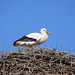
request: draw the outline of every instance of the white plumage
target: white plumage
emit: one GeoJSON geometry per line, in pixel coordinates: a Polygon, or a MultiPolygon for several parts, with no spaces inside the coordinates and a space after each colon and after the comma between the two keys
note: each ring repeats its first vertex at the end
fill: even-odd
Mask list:
{"type": "Polygon", "coordinates": [[[47,34],[47,33],[51,35],[52,35],[52,34],[48,32],[45,28],[43,28],[40,30],[41,34],[39,33],[32,33],[28,34],[17,40],[12,44],[15,46],[21,46],[25,45],[26,46],[31,47],[42,44],[42,43],[46,41],[48,37],[47,34]]]}

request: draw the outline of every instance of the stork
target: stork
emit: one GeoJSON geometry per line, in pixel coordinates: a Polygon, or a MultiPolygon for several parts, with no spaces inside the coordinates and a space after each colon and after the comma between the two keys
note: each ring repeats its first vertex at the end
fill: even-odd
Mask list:
{"type": "Polygon", "coordinates": [[[47,33],[51,35],[52,35],[52,34],[48,32],[45,28],[43,28],[39,31],[42,33],[30,33],[17,40],[12,44],[15,46],[24,46],[24,45],[30,48],[32,47],[36,47],[34,46],[39,45],[43,43],[47,40],[48,36],[47,33]]]}

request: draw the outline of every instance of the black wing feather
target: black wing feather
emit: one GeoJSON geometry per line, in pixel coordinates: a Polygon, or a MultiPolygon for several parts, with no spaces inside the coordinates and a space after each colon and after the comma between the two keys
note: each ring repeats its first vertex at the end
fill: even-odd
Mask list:
{"type": "Polygon", "coordinates": [[[26,37],[28,36],[23,36],[23,37],[17,40],[13,43],[14,46],[16,42],[19,41],[23,41],[28,42],[33,41],[37,41],[37,39],[26,37]]]}
{"type": "Polygon", "coordinates": [[[32,41],[37,41],[37,39],[26,37],[28,36],[23,36],[23,37],[17,40],[18,41],[24,41],[26,42],[29,41],[27,42],[32,41]]]}

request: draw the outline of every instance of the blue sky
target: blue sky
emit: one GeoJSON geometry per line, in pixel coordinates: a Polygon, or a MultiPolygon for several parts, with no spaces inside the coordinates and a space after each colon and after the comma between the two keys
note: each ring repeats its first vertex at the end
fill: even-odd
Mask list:
{"type": "Polygon", "coordinates": [[[67,47],[67,52],[70,48],[70,53],[75,54],[75,0],[0,0],[0,36],[1,34],[0,39],[0,51],[3,50],[8,50],[9,48],[9,46],[11,46],[10,50],[12,50],[16,47],[12,47],[14,46],[12,45],[14,41],[20,38],[26,34],[28,33],[35,32],[40,32],[40,29],[44,27],[45,28],[50,32],[54,35],[53,36],[49,35],[48,36],[48,40],[44,43],[41,45],[39,46],[43,47],[47,47],[49,46],[55,48],[57,43],[59,46],[57,47],[58,51],[61,47],[64,47],[60,50],[64,51],[67,47]],[[60,44],[62,45],[59,45],[60,44]]]}

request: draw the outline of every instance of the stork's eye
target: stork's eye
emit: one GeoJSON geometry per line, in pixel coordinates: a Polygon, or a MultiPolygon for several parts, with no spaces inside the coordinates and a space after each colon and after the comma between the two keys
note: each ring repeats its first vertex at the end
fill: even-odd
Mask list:
{"type": "Polygon", "coordinates": [[[44,28],[43,31],[46,31],[44,28]]]}

